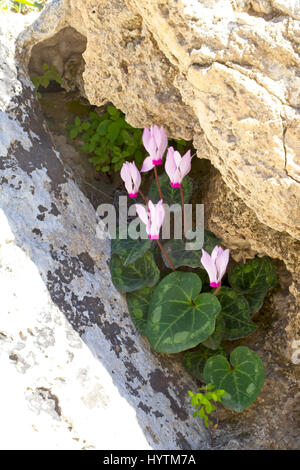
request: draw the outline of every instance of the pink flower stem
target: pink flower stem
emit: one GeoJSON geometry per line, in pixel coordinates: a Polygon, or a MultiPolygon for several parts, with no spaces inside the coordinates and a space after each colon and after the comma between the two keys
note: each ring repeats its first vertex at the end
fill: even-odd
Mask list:
{"type": "Polygon", "coordinates": [[[159,181],[157,171],[156,166],[154,166],[154,172],[157,185],[161,201],[162,199],[163,201],[163,197],[159,181]]]}
{"type": "Polygon", "coordinates": [[[220,284],[213,293],[213,295],[217,295],[221,287],[221,284],[220,284]]]}
{"type": "Polygon", "coordinates": [[[182,209],[183,228],[183,232],[184,242],[186,242],[185,227],[185,218],[184,201],[184,196],[182,186],[180,188],[181,197],[182,209]]]}
{"type": "Polygon", "coordinates": [[[163,246],[160,241],[161,240],[156,240],[160,249],[166,258],[168,262],[171,267],[172,270],[175,271],[175,267],[173,263],[168,255],[165,250],[163,246]]]}

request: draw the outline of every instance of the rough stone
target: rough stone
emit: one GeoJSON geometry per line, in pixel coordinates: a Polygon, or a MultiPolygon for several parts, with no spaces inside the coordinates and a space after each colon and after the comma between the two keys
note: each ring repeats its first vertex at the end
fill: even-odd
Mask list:
{"type": "MultiPolygon", "coordinates": [[[[164,124],[172,137],[192,139],[200,157],[208,158],[221,174],[214,170],[206,177],[207,189],[203,191],[207,226],[216,233],[231,250],[236,260],[266,254],[274,258],[281,283],[270,294],[260,316],[263,327],[245,343],[261,354],[267,370],[267,379],[258,400],[241,415],[220,409],[221,425],[216,435],[216,447],[226,449],[299,449],[299,358],[296,353],[299,348],[299,234],[299,96],[299,9],[295,3],[272,0],[187,0],[183,1],[89,0],[53,0],[28,30],[19,36],[18,60],[38,71],[43,61],[42,51],[45,47],[49,58],[59,57],[65,87],[73,86],[69,63],[75,64],[74,82],[91,103],[100,106],[109,100],[125,112],[128,122],[138,127],[154,124],[164,124]],[[58,45],[64,36],[71,38],[72,28],[80,34],[85,70],[79,52],[58,45]]],[[[8,131],[2,141],[3,155],[1,170],[6,214],[18,245],[25,251],[38,268],[54,303],[65,316],[84,342],[107,367],[121,391],[136,410],[138,418],[151,446],[158,448],[167,441],[170,448],[203,448],[207,446],[202,429],[188,418],[188,411],[180,399],[185,384],[190,384],[175,360],[151,353],[145,341],[133,334],[122,297],[117,293],[112,297],[112,287],[106,262],[109,256],[107,243],[95,241],[96,215],[62,166],[46,132],[25,71],[20,68],[17,75],[9,48],[4,52],[12,63],[5,73],[10,79],[6,92],[1,95],[6,113],[1,118],[8,131]],[[175,417],[177,421],[170,438],[169,429],[175,417]],[[26,195],[26,211],[19,195],[26,195]],[[32,232],[23,227],[34,221],[32,232]],[[148,392],[153,408],[144,398],[148,392]],[[174,432],[178,423],[185,429],[174,432]],[[92,268],[86,252],[94,262],[92,268]],[[7,115],[17,118],[12,122],[7,115]],[[24,120],[24,111],[30,118],[24,120]]],[[[56,420],[64,408],[55,400],[56,392],[46,383],[38,383],[28,395],[33,410],[42,397],[50,403],[42,409],[56,420]]],[[[25,374],[31,363],[15,348],[9,352],[10,361],[25,374]]],[[[51,343],[52,337],[43,325],[38,348],[51,343]]]]}
{"type": "Polygon", "coordinates": [[[125,112],[128,122],[139,127],[154,124],[164,124],[172,137],[192,139],[199,155],[210,159],[221,174],[228,187],[254,211],[259,221],[274,229],[298,237],[300,220],[299,213],[299,136],[300,122],[298,110],[300,102],[299,85],[299,2],[271,0],[200,0],[161,0],[117,0],[113,2],[106,0],[53,0],[34,24],[20,39],[28,62],[34,45],[40,44],[40,50],[51,38],[54,55],[60,55],[63,64],[64,56],[60,52],[59,33],[66,27],[73,28],[86,39],[86,48],[83,54],[85,68],[82,77],[85,94],[91,103],[97,105],[110,101],[125,112]]]}

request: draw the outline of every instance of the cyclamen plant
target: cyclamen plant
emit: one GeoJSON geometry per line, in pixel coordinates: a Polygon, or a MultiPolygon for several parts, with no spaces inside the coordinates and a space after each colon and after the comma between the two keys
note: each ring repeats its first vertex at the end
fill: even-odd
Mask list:
{"type": "MultiPolygon", "coordinates": [[[[204,243],[201,249],[190,251],[186,249],[184,230],[183,239],[160,240],[160,234],[165,216],[164,202],[181,202],[184,222],[184,206],[192,195],[192,183],[188,175],[191,169],[192,158],[189,149],[183,156],[171,146],[167,150],[168,138],[162,125],[144,129],[142,138],[143,144],[148,153],[139,172],[134,163],[125,162],[121,170],[121,175],[130,198],[142,197],[146,205],[134,204],[141,222],[145,225],[148,238],[135,240],[118,237],[111,240],[112,253],[110,266],[113,283],[126,296],[129,312],[138,331],[146,336],[152,348],[159,352],[169,354],[183,352],[184,365],[189,373],[206,384],[207,390],[214,390],[210,398],[235,411],[242,411],[256,399],[264,382],[264,366],[259,356],[246,346],[239,346],[232,350],[229,358],[226,350],[221,344],[223,340],[232,341],[248,336],[258,328],[250,317],[259,310],[269,289],[277,284],[276,272],[269,257],[255,258],[235,267],[227,274],[230,250],[221,248],[219,239],[210,231],[204,229],[204,243]],[[154,170],[155,179],[146,197],[141,190],[141,173],[154,170]],[[155,246],[159,247],[165,268],[159,270],[156,262],[159,256],[155,246]],[[158,176],[157,167],[162,166],[166,151],[165,172],[158,176]]],[[[205,425],[215,428],[205,414],[215,410],[201,394],[190,393],[192,406],[203,404],[194,415],[204,418],[205,425]]]]}

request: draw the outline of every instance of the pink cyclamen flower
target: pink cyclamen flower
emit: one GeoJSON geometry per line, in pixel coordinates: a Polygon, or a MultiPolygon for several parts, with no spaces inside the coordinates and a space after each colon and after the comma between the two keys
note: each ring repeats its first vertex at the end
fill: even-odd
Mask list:
{"type": "Polygon", "coordinates": [[[134,198],[138,196],[138,192],[141,182],[141,175],[134,162],[125,162],[122,167],[121,170],[120,175],[123,180],[125,184],[126,189],[129,195],[129,197],[134,198]]]}
{"type": "Polygon", "coordinates": [[[215,246],[210,256],[203,248],[202,253],[201,262],[203,266],[207,272],[209,276],[210,282],[210,287],[219,287],[221,284],[221,280],[225,273],[229,259],[230,250],[228,249],[223,250],[220,246],[215,246]]]}
{"type": "Polygon", "coordinates": [[[159,240],[159,234],[161,226],[162,226],[165,215],[165,210],[163,206],[163,202],[161,199],[155,206],[150,199],[148,205],[148,209],[147,211],[143,205],[137,204],[135,205],[137,213],[142,222],[146,225],[146,231],[148,235],[150,240],[159,240]]]}
{"type": "Polygon", "coordinates": [[[181,183],[183,179],[189,172],[191,168],[191,161],[192,159],[190,150],[187,151],[182,157],[178,151],[175,151],[173,147],[169,147],[166,158],[165,169],[169,177],[171,182],[171,186],[174,188],[181,188],[181,183]]]}
{"type": "Polygon", "coordinates": [[[163,126],[159,127],[155,125],[150,127],[150,130],[147,128],[144,129],[142,138],[143,144],[149,155],[144,161],[140,172],[146,172],[154,168],[154,166],[162,164],[163,155],[167,147],[168,143],[168,138],[165,130],[163,126]]]}

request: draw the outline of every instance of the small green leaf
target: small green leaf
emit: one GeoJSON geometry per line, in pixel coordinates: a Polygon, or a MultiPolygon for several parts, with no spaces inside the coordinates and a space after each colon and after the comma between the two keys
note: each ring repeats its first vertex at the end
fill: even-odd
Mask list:
{"type": "Polygon", "coordinates": [[[203,372],[205,364],[208,358],[218,355],[223,355],[221,356],[227,357],[226,350],[221,346],[215,351],[208,349],[201,345],[200,348],[195,351],[191,351],[185,352],[184,357],[184,366],[187,371],[193,376],[203,381],[203,372]]]}
{"type": "Polygon", "coordinates": [[[75,125],[78,127],[80,126],[81,122],[80,118],[77,116],[76,116],[74,120],[75,125]]]}
{"type": "Polygon", "coordinates": [[[85,131],[89,129],[90,127],[90,123],[86,121],[87,122],[83,122],[80,127],[80,129],[85,131]]]}
{"type": "Polygon", "coordinates": [[[118,123],[116,122],[112,122],[108,127],[107,131],[110,142],[114,142],[118,136],[120,131],[120,127],[118,123]]]}
{"type": "Polygon", "coordinates": [[[116,108],[114,106],[108,105],[107,108],[108,113],[113,117],[116,119],[120,116],[120,111],[116,108]]]}
{"type": "Polygon", "coordinates": [[[158,282],[160,273],[155,263],[152,253],[148,251],[141,257],[127,266],[123,265],[119,255],[112,255],[110,266],[112,281],[117,289],[122,292],[128,292],[154,286],[158,282]]]}
{"type": "Polygon", "coordinates": [[[73,139],[77,137],[78,133],[78,129],[76,128],[72,128],[69,133],[71,139],[73,139]]]}
{"type": "Polygon", "coordinates": [[[261,308],[265,296],[270,288],[274,287],[277,283],[277,275],[274,266],[268,257],[264,257],[262,258],[256,258],[249,260],[244,264],[236,267],[229,274],[229,282],[234,289],[245,296],[250,306],[250,312],[253,313],[257,312],[261,308]]]}
{"type": "Polygon", "coordinates": [[[147,330],[147,337],[153,349],[160,352],[171,353],[179,352],[193,347],[203,341],[211,335],[215,327],[215,319],[221,308],[216,296],[206,293],[200,294],[202,284],[200,279],[196,274],[176,271],[166,276],[155,289],[150,303],[147,330]]]}
{"type": "Polygon", "coordinates": [[[94,164],[94,165],[99,164],[100,160],[100,157],[98,156],[95,156],[91,157],[87,160],[90,162],[94,164]]]}
{"type": "Polygon", "coordinates": [[[248,335],[255,331],[258,326],[250,320],[250,310],[249,305],[245,297],[232,289],[224,286],[220,290],[217,296],[222,308],[221,314],[225,322],[225,328],[224,337],[229,340],[239,339],[248,335]]]}
{"type": "Polygon", "coordinates": [[[89,145],[88,143],[85,143],[81,148],[83,151],[88,153],[89,151],[90,146],[89,145]]]}
{"type": "Polygon", "coordinates": [[[95,148],[95,154],[99,156],[103,156],[101,155],[105,154],[105,149],[102,148],[102,147],[99,147],[95,148]]]}
{"type": "Polygon", "coordinates": [[[111,121],[107,119],[100,122],[100,123],[97,128],[97,133],[98,133],[102,136],[103,136],[107,133],[108,129],[108,127],[111,123],[111,121]]]}
{"type": "Polygon", "coordinates": [[[122,166],[124,162],[123,160],[119,162],[114,165],[114,171],[119,171],[122,166]]]}
{"type": "Polygon", "coordinates": [[[89,113],[89,119],[93,121],[97,121],[101,118],[99,116],[95,111],[94,113],[93,111],[89,113]]]}
{"type": "Polygon", "coordinates": [[[226,393],[222,398],[222,403],[227,407],[236,411],[242,411],[250,405],[257,397],[263,385],[265,373],[263,364],[259,356],[246,346],[240,346],[233,350],[230,356],[230,360],[232,367],[225,357],[219,355],[209,358],[206,363],[204,369],[204,377],[205,381],[214,384],[216,388],[224,389],[226,393]]]}
{"type": "Polygon", "coordinates": [[[40,82],[43,87],[46,88],[49,86],[49,79],[46,77],[41,77],[40,82]]]}
{"type": "Polygon", "coordinates": [[[133,137],[135,141],[137,144],[141,144],[142,140],[142,135],[143,131],[140,129],[135,129],[133,132],[133,137]]]}

